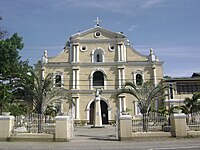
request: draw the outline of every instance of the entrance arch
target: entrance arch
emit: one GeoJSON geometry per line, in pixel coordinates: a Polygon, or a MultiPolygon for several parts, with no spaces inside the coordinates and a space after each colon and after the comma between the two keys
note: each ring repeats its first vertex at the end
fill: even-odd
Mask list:
{"type": "MultiPolygon", "coordinates": [[[[108,119],[109,121],[108,112],[108,107],[107,103],[103,100],[100,101],[101,108],[102,122],[102,124],[108,124],[109,123],[108,119]]],[[[89,124],[93,124],[94,114],[94,103],[95,105],[94,100],[90,105],[89,111],[90,109],[89,114],[89,124]]]]}

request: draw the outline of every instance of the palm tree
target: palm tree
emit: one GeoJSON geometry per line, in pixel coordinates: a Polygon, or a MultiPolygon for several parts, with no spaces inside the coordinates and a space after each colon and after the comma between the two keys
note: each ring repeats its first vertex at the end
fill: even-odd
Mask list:
{"type": "Polygon", "coordinates": [[[143,85],[139,86],[140,87],[134,85],[134,84],[130,82],[126,82],[124,86],[123,87],[118,89],[114,95],[116,99],[120,94],[127,93],[133,95],[137,100],[140,111],[143,116],[143,131],[146,132],[148,131],[148,118],[147,118],[150,111],[150,108],[153,101],[157,99],[166,96],[163,94],[165,89],[169,87],[167,85],[163,86],[161,82],[156,86],[155,86],[149,82],[145,82],[143,85]]]}
{"type": "MultiPolygon", "coordinates": [[[[35,78],[33,93],[33,103],[35,107],[39,117],[41,117],[44,115],[45,111],[46,110],[48,105],[49,105],[54,101],[62,99],[66,99],[71,102],[71,95],[67,92],[69,91],[61,87],[55,87],[54,89],[53,83],[52,74],[48,74],[43,80],[41,77],[42,76],[36,76],[34,73],[34,80],[35,78]]],[[[38,128],[38,132],[42,132],[41,131],[42,118],[38,118],[39,120],[38,128]]]]}
{"type": "Polygon", "coordinates": [[[64,99],[66,99],[71,102],[71,96],[67,90],[61,87],[60,88],[56,87],[53,86],[53,83],[52,74],[49,74],[43,79],[41,75],[36,74],[32,71],[31,70],[29,77],[26,81],[22,82],[21,83],[21,88],[18,88],[18,91],[15,93],[18,93],[19,97],[25,101],[32,104],[33,107],[38,115],[38,132],[41,132],[42,130],[42,118],[48,106],[49,105],[53,102],[57,100],[64,99]]]}
{"type": "Polygon", "coordinates": [[[192,97],[193,98],[186,97],[188,98],[185,98],[184,102],[186,106],[188,109],[188,111],[191,115],[192,117],[194,113],[200,111],[200,100],[199,102],[200,98],[200,93],[194,93],[192,97]]]}

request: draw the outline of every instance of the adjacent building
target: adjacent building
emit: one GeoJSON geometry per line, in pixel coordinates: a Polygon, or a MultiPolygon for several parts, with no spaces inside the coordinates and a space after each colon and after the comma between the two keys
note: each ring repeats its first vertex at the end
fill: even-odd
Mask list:
{"type": "Polygon", "coordinates": [[[186,97],[192,98],[193,94],[195,93],[199,93],[200,91],[200,73],[193,73],[191,77],[173,77],[165,78],[162,80],[166,83],[164,84],[168,84],[170,88],[169,89],[169,94],[167,98],[166,102],[170,103],[170,104],[175,106],[179,106],[183,105],[183,103],[186,97]]]}

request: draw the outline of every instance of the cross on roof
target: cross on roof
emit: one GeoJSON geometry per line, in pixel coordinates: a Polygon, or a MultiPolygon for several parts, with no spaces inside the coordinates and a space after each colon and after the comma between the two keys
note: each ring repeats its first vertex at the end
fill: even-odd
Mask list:
{"type": "Polygon", "coordinates": [[[103,20],[99,20],[98,16],[96,20],[93,20],[96,22],[96,26],[100,26],[100,22],[103,20]]]}

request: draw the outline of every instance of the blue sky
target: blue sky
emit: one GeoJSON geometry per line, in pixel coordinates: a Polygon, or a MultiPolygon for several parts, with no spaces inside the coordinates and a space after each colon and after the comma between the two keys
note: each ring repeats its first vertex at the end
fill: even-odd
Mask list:
{"type": "Polygon", "coordinates": [[[0,15],[3,19],[0,24],[12,34],[16,32],[23,37],[23,41],[25,45],[24,49],[19,53],[22,55],[22,59],[29,59],[31,65],[32,64],[36,63],[42,56],[44,49],[48,50],[49,56],[53,56],[60,52],[71,34],[94,27],[95,23],[94,21],[97,16],[102,20],[101,26],[112,31],[116,32],[120,31],[124,32],[137,51],[143,54],[148,54],[151,47],[161,60],[164,61],[163,69],[164,71],[164,75],[177,76],[190,76],[194,72],[200,72],[200,0],[0,0],[0,15]]]}

